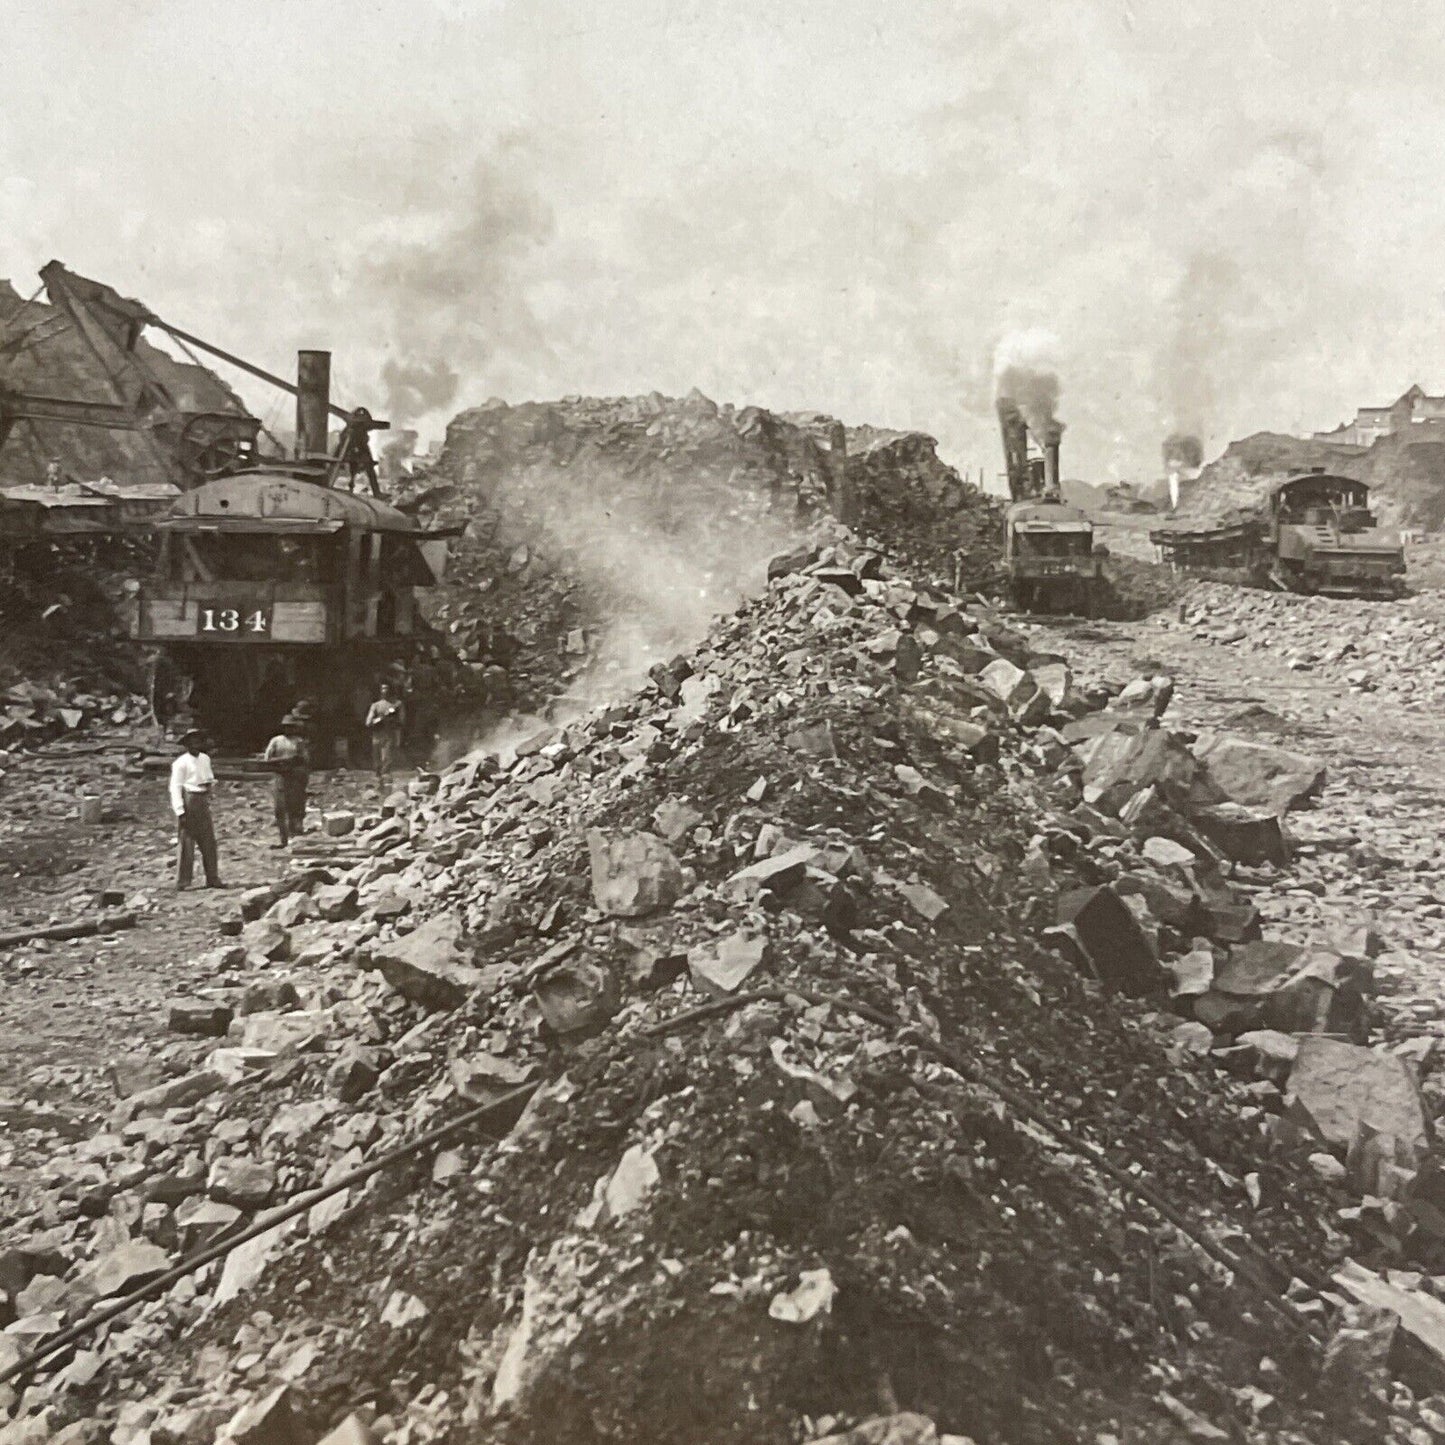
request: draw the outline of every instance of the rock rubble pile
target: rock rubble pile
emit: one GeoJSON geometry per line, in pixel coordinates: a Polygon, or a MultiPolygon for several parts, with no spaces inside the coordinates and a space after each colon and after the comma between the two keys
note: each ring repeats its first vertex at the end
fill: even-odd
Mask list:
{"type": "Polygon", "coordinates": [[[1439,663],[1445,655],[1445,602],[1434,591],[1387,605],[1351,599],[1307,597],[1235,588],[1216,583],[1197,583],[1179,607],[1177,627],[1216,645],[1278,657],[1289,672],[1326,678],[1356,692],[1378,694],[1384,702],[1411,708],[1437,708],[1445,694],[1439,663]]]}
{"type": "Polygon", "coordinates": [[[149,716],[149,704],[136,694],[98,693],[72,688],[59,689],[34,682],[19,682],[0,691],[0,751],[47,743],[95,724],[105,724],[118,727],[136,723],[149,716]]]}
{"type": "Polygon", "coordinates": [[[84,548],[37,543],[7,552],[0,581],[0,750],[43,743],[94,723],[135,721],[149,714],[148,704],[138,694],[144,690],[144,670],[135,648],[121,638],[113,603],[125,588],[124,568],[144,566],[144,550],[129,543],[101,541],[84,548]]]}
{"type": "Polygon", "coordinates": [[[906,579],[877,551],[842,533],[773,560],[768,588],[614,705],[418,779],[374,818],[338,812],[282,881],[247,893],[213,961],[214,987],[167,1004],[174,1045],[116,1080],[117,1103],[99,1133],[66,1143],[35,1129],[12,1146],[35,1165],[0,1243],[0,1373],[105,1302],[159,1279],[155,1297],[59,1349],[41,1372],[0,1385],[0,1442],[336,1442],[692,1440],[864,1442],[1430,1439],[1445,1410],[1424,1367],[1402,1373],[1391,1342],[1437,1354],[1433,1123],[1409,1055],[1370,1047],[1373,935],[1268,938],[1252,887],[1293,858],[1292,818],[1324,781],[1313,759],[1229,736],[1188,736],[1163,725],[1173,683],[1154,672],[1119,688],[1091,681],[991,610],[906,579]],[[171,1281],[175,1261],[246,1231],[246,1242],[171,1281]],[[366,1175],[409,1139],[461,1119],[452,1136],[366,1175]]]}

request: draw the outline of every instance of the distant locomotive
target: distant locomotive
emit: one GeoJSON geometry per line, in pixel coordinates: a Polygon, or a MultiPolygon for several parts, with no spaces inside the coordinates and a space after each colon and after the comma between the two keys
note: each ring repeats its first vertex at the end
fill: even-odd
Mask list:
{"type": "Polygon", "coordinates": [[[1237,576],[1256,585],[1301,593],[1397,598],[1406,591],[1406,562],[1403,542],[1397,529],[1382,525],[1370,510],[1369,489],[1362,481],[1317,470],[1274,483],[1259,508],[1215,523],[1193,525],[1179,519],[1149,533],[1164,561],[1184,571],[1237,576]]]}
{"type": "Polygon", "coordinates": [[[1102,560],[1094,545],[1094,527],[1085,513],[1062,500],[1059,461],[1062,426],[1056,422],[1042,428],[1038,456],[1029,455],[1030,430],[1018,406],[1004,397],[996,404],[1000,421],[1011,502],[1005,517],[1005,563],[1010,593],[1017,607],[1032,612],[1067,610],[1091,616],[1101,600],[1103,588],[1102,560]]]}

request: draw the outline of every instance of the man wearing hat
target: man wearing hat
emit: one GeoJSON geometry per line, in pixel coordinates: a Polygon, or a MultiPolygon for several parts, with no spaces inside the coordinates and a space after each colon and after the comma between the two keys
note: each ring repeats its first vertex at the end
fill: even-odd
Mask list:
{"type": "Polygon", "coordinates": [[[275,846],[285,848],[292,836],[303,833],[309,777],[309,752],[305,738],[308,720],[298,706],[281,720],[279,733],[269,741],[263,755],[263,760],[272,764],[275,771],[273,779],[273,806],[279,841],[275,846]]]}
{"type": "Polygon", "coordinates": [[[210,758],[202,749],[203,733],[192,725],[181,734],[180,741],[183,751],[175,760],[171,769],[169,787],[171,805],[176,816],[180,847],[176,888],[183,890],[191,886],[195,850],[199,848],[208,888],[223,887],[218,871],[217,846],[209,797],[215,781],[210,758]]]}

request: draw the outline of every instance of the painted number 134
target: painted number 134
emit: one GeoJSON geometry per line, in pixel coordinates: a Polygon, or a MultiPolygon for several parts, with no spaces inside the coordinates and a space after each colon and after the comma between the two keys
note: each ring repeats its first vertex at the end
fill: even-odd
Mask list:
{"type": "Polygon", "coordinates": [[[229,608],[222,609],[206,608],[201,611],[201,632],[237,633],[244,630],[254,633],[266,633],[268,624],[267,614],[262,609],[243,615],[239,609],[229,608]]]}

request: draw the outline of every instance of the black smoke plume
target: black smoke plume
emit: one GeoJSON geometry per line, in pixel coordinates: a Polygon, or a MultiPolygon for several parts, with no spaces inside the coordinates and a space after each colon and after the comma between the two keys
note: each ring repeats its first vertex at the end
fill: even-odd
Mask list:
{"type": "Polygon", "coordinates": [[[1165,472],[1177,469],[1192,469],[1200,467],[1203,461],[1203,446],[1199,437],[1191,433],[1175,432],[1166,439],[1162,447],[1165,472]]]}

